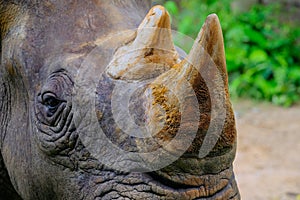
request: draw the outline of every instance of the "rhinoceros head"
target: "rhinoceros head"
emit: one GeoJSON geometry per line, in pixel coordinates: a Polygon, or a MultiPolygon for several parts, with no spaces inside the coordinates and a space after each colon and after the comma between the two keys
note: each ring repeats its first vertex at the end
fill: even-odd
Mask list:
{"type": "Polygon", "coordinates": [[[174,46],[168,12],[161,6],[155,6],[151,10],[149,1],[60,1],[54,0],[38,1],[10,1],[0,1],[1,48],[0,101],[1,114],[0,145],[0,166],[1,196],[7,199],[240,199],[232,167],[236,148],[236,133],[234,116],[229,98],[223,38],[218,17],[214,14],[208,16],[188,56],[179,48],[174,46]]]}

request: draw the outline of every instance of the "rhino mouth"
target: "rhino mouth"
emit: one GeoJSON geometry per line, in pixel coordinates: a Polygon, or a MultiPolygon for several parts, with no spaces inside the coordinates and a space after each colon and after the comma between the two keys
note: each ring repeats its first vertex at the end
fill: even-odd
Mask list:
{"type": "Polygon", "coordinates": [[[190,199],[203,198],[211,198],[213,199],[217,197],[221,199],[233,199],[238,196],[236,183],[235,182],[234,176],[232,172],[232,168],[229,168],[222,171],[218,174],[214,174],[198,176],[194,176],[191,184],[187,183],[183,183],[185,179],[183,177],[179,177],[174,180],[158,174],[157,172],[152,172],[148,174],[150,177],[152,184],[156,186],[154,190],[155,192],[159,192],[161,190],[165,190],[165,194],[169,196],[171,191],[174,195],[174,198],[190,199]],[[210,187],[208,183],[210,181],[211,183],[214,179],[215,183],[214,187],[210,187]],[[177,182],[178,178],[182,181],[177,182]]]}
{"type": "MultiPolygon", "coordinates": [[[[228,168],[217,174],[208,174],[195,177],[195,181],[199,183],[195,185],[180,183],[171,179],[165,178],[159,175],[155,172],[145,173],[131,173],[114,177],[114,182],[107,182],[105,187],[95,185],[97,195],[96,195],[91,199],[111,199],[115,198],[142,199],[209,199],[238,199],[239,196],[236,183],[233,175],[232,168],[228,168]],[[211,184],[214,184],[213,188],[211,184]]],[[[88,196],[86,199],[90,199],[88,196]]]]}

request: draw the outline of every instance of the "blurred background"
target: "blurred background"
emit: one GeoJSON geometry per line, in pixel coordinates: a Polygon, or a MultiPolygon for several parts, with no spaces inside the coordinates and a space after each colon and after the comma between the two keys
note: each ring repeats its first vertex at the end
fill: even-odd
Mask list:
{"type": "MultiPolygon", "coordinates": [[[[173,29],[192,38],[196,37],[207,15],[214,13],[218,15],[221,23],[224,37],[230,92],[237,120],[238,138],[238,146],[237,155],[234,165],[241,194],[243,200],[300,200],[300,62],[300,0],[184,0],[167,1],[163,0],[154,0],[154,4],[160,4],[166,7],[171,16],[173,29]]],[[[187,53],[192,45],[187,43],[188,44],[181,46],[187,53]]]]}
{"type": "Polygon", "coordinates": [[[238,97],[248,97],[252,99],[268,101],[274,104],[288,107],[300,100],[300,17],[300,0],[238,0],[180,0],[170,1],[156,0],[155,3],[164,5],[167,9],[172,17],[172,28],[195,39],[207,15],[215,13],[219,16],[223,30],[227,62],[227,67],[229,75],[231,93],[233,98],[238,97]]]}

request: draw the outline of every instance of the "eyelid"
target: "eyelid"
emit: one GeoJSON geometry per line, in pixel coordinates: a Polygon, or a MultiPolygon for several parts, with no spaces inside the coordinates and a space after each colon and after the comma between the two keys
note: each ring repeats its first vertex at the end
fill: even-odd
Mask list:
{"type": "Polygon", "coordinates": [[[48,97],[53,97],[57,99],[58,99],[56,95],[53,93],[48,91],[43,93],[42,94],[41,96],[44,101],[46,95],[48,97]]]}
{"type": "Polygon", "coordinates": [[[44,100],[45,100],[45,96],[49,97],[47,98],[51,97],[56,98],[54,99],[58,100],[62,102],[64,102],[66,101],[60,98],[54,93],[50,91],[46,91],[48,92],[43,92],[41,95],[41,99],[44,100]]]}

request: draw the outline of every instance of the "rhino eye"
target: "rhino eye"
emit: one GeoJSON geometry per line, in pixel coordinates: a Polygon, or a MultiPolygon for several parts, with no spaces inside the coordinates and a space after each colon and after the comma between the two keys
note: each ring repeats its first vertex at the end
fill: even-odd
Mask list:
{"type": "Polygon", "coordinates": [[[46,113],[50,115],[54,114],[54,113],[57,109],[61,103],[62,101],[57,98],[55,94],[51,93],[48,92],[48,93],[43,94],[42,97],[42,103],[45,107],[46,106],[48,112],[46,113]]]}

